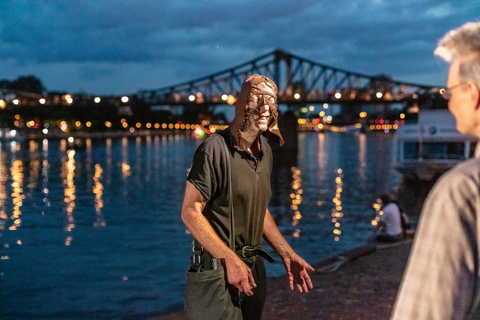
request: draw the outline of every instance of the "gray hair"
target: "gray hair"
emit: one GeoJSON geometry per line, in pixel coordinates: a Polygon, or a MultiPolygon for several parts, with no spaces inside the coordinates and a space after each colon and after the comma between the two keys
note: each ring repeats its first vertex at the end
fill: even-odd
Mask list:
{"type": "Polygon", "coordinates": [[[450,31],[440,40],[438,46],[433,53],[450,63],[454,60],[458,59],[462,60],[459,71],[459,76],[461,81],[472,80],[480,87],[480,22],[469,22],[458,28],[450,31]]]}

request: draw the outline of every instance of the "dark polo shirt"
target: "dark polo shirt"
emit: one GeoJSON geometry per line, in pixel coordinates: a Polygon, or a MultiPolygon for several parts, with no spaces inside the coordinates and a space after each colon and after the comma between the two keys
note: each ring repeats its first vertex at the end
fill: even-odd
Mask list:
{"type": "Polygon", "coordinates": [[[187,180],[192,183],[207,201],[203,213],[217,234],[228,247],[229,228],[227,164],[225,158],[226,154],[223,137],[229,146],[232,171],[232,181],[233,201],[236,235],[236,245],[237,249],[243,246],[259,246],[262,242],[263,228],[265,215],[271,196],[270,176],[272,169],[272,151],[265,138],[261,136],[261,151],[257,159],[248,150],[242,150],[235,146],[233,137],[229,129],[214,133],[202,143],[195,152],[191,170],[188,175],[187,180]]]}

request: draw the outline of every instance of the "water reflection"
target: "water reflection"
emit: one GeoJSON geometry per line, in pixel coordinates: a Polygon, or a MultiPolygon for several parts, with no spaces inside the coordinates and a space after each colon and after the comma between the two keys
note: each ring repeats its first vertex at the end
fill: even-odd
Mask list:
{"type": "Polygon", "coordinates": [[[23,164],[21,160],[15,160],[12,165],[11,172],[12,178],[12,182],[11,186],[13,191],[11,195],[12,198],[13,208],[12,214],[10,218],[13,222],[9,229],[10,230],[16,230],[20,227],[21,223],[21,208],[23,204],[24,195],[23,194],[23,181],[24,177],[23,170],[23,164]]]}
{"type": "Polygon", "coordinates": [[[128,154],[129,156],[128,147],[128,143],[129,141],[126,137],[122,139],[122,153],[121,151],[122,157],[122,176],[124,179],[129,177],[131,174],[129,162],[129,159],[128,154]]]}
{"type": "MultiPolygon", "coordinates": [[[[42,192],[43,196],[42,200],[44,204],[47,208],[51,206],[51,205],[49,197],[49,175],[50,169],[49,171],[48,149],[49,145],[47,139],[42,140],[42,151],[44,159],[42,162],[41,177],[42,175],[42,192]]],[[[46,211],[42,211],[42,215],[44,215],[46,211]]]]}
{"type": "Polygon", "coordinates": [[[340,167],[336,171],[337,177],[336,175],[335,181],[336,185],[335,196],[333,199],[334,207],[332,210],[332,222],[334,225],[333,233],[335,236],[333,241],[339,241],[342,233],[340,229],[341,224],[340,223],[341,218],[343,218],[342,205],[341,194],[343,190],[343,182],[342,184],[343,171],[340,167]]]}
{"type": "Polygon", "coordinates": [[[7,156],[5,153],[1,153],[0,156],[0,237],[4,233],[7,225],[8,217],[6,207],[6,203],[8,198],[6,184],[8,180],[8,169],[6,160],[7,156]]]}
{"type": "MultiPolygon", "coordinates": [[[[66,223],[64,230],[70,233],[75,227],[75,219],[74,215],[75,201],[75,192],[76,190],[74,181],[75,175],[75,150],[68,150],[67,155],[67,161],[64,156],[62,159],[63,164],[62,175],[64,186],[64,201],[65,205],[63,210],[65,215],[66,223]]],[[[64,245],[71,245],[72,237],[68,235],[64,245]]]]}
{"type": "Polygon", "coordinates": [[[29,174],[27,186],[30,191],[34,191],[32,190],[36,188],[38,182],[38,178],[40,171],[41,166],[41,162],[38,156],[39,143],[32,141],[30,141],[30,147],[29,152],[30,156],[30,160],[28,164],[29,168],[29,174]]]}
{"type": "Polygon", "coordinates": [[[358,136],[359,143],[358,158],[358,172],[359,178],[361,181],[365,181],[367,177],[366,178],[367,155],[366,138],[366,134],[361,132],[358,136]]]}
{"type": "Polygon", "coordinates": [[[103,171],[100,165],[96,163],[95,168],[94,183],[93,192],[95,196],[94,204],[96,216],[96,220],[94,223],[94,227],[106,227],[106,222],[102,213],[102,211],[104,204],[102,197],[103,193],[103,186],[101,182],[102,175],[103,171]]]}
{"type": "Polygon", "coordinates": [[[325,136],[323,133],[319,133],[321,134],[318,134],[318,154],[317,158],[318,160],[319,174],[321,175],[325,174],[326,159],[325,150],[325,136]]]}
{"type": "MultiPolygon", "coordinates": [[[[112,165],[112,140],[109,138],[107,138],[105,142],[106,161],[106,165],[109,167],[113,166],[112,165]]],[[[123,141],[122,139],[122,143],[123,145],[123,141]]]]}
{"type": "Polygon", "coordinates": [[[292,177],[292,192],[290,195],[291,201],[292,203],[290,207],[294,212],[292,220],[292,226],[297,227],[293,232],[293,236],[296,238],[300,237],[301,230],[298,226],[299,222],[302,217],[299,208],[302,202],[302,196],[303,192],[302,185],[301,170],[295,167],[291,167],[292,177]]]}

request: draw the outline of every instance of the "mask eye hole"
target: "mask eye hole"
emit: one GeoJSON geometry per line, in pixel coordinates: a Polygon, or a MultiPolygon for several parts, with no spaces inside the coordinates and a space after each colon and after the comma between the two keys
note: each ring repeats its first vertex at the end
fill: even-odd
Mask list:
{"type": "Polygon", "coordinates": [[[274,97],[270,95],[263,95],[263,100],[265,104],[275,104],[275,102],[276,102],[274,97]]]}
{"type": "Polygon", "coordinates": [[[251,96],[250,94],[248,101],[257,104],[258,107],[262,107],[261,106],[266,104],[269,105],[275,105],[276,102],[274,97],[270,95],[266,94],[259,94],[261,95],[252,94],[251,96]]]}

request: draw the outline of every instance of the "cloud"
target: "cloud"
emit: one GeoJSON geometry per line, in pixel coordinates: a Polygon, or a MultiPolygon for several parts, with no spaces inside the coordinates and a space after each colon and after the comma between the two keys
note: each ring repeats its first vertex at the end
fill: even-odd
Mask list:
{"type": "Polygon", "coordinates": [[[28,74],[37,73],[47,88],[56,87],[55,73],[68,74],[71,78],[63,87],[73,90],[75,86],[90,90],[101,88],[115,92],[123,90],[126,81],[122,75],[131,74],[132,88],[155,88],[190,80],[232,67],[279,48],[317,62],[364,74],[388,74],[399,80],[412,81],[420,78],[437,83],[438,66],[432,54],[437,41],[445,32],[466,22],[476,20],[480,5],[478,1],[453,2],[445,0],[401,0],[397,1],[367,0],[297,0],[241,0],[167,1],[148,0],[22,1],[5,0],[0,3],[0,71],[3,77],[17,77],[20,71],[31,70],[28,74]],[[64,72],[47,69],[60,67],[64,72]]]}

